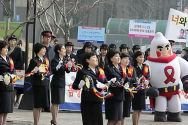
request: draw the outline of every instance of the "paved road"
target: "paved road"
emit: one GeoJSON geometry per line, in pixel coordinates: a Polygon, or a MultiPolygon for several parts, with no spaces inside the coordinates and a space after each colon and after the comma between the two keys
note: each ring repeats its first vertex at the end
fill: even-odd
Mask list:
{"type": "MultiPolygon", "coordinates": [[[[33,116],[32,111],[28,110],[26,110],[14,109],[14,113],[8,114],[8,120],[11,122],[7,122],[7,125],[32,125],[33,123],[33,116]]],[[[183,122],[153,122],[153,114],[152,114],[149,112],[145,112],[141,114],[141,118],[139,124],[140,125],[187,125],[188,123],[188,113],[182,113],[183,122]]],[[[81,116],[80,112],[74,112],[60,111],[60,113],[58,115],[58,120],[61,125],[82,125],[81,116]]],[[[40,121],[39,125],[50,125],[51,115],[51,114],[46,112],[42,112],[41,115],[40,121]]],[[[125,124],[126,125],[132,125],[132,123],[131,118],[127,118],[125,124]]],[[[106,125],[107,121],[104,119],[104,124],[105,125],[106,125]]],[[[106,118],[105,117],[103,114],[103,118],[106,118]]]]}

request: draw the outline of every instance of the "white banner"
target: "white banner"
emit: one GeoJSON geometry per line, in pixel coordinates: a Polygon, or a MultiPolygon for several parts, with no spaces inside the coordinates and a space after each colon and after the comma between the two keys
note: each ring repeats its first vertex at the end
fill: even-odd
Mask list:
{"type": "Polygon", "coordinates": [[[168,40],[173,40],[177,42],[186,42],[186,40],[188,32],[188,22],[187,24],[188,19],[186,18],[188,18],[188,14],[176,10],[171,8],[169,14],[167,25],[165,36],[168,40]]]}
{"type": "MultiPolygon", "coordinates": [[[[66,73],[65,77],[66,79],[65,99],[65,104],[60,105],[60,110],[78,110],[76,111],[80,110],[81,94],[81,90],[76,90],[72,89],[72,85],[76,77],[76,72],[72,72],[68,74],[66,73]]],[[[184,92],[182,83],[180,81],[180,95],[182,110],[188,110],[188,95],[184,92]]],[[[151,109],[150,106],[149,97],[147,97],[146,102],[146,109],[143,111],[151,111],[155,109],[151,109]]],[[[104,105],[102,106],[104,107],[104,105]]],[[[104,108],[103,109],[104,112],[104,108]]]]}
{"type": "Polygon", "coordinates": [[[150,38],[150,39],[154,38],[155,34],[156,24],[156,22],[145,21],[137,20],[130,20],[129,25],[129,37],[145,38],[150,38]]]}

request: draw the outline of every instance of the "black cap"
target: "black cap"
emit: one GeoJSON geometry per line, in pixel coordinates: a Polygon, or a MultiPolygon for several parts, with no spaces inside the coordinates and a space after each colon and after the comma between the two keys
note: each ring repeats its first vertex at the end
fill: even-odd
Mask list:
{"type": "Polygon", "coordinates": [[[14,39],[17,41],[17,37],[15,35],[11,35],[8,39],[9,42],[11,40],[14,39]]]}
{"type": "Polygon", "coordinates": [[[23,43],[22,40],[19,40],[18,44],[16,45],[19,45],[23,43]]]}
{"type": "Polygon", "coordinates": [[[141,48],[140,47],[139,45],[138,45],[134,45],[132,49],[133,51],[141,48]]]}
{"type": "Polygon", "coordinates": [[[86,42],[84,45],[84,48],[88,47],[92,48],[93,46],[94,45],[90,42],[86,42]]]}
{"type": "Polygon", "coordinates": [[[51,40],[53,40],[57,37],[53,35],[52,35],[51,38],[51,40]]]}
{"type": "Polygon", "coordinates": [[[73,46],[75,45],[71,42],[67,42],[65,45],[65,47],[68,46],[73,46]]]}
{"type": "Polygon", "coordinates": [[[114,44],[110,44],[109,46],[109,50],[110,48],[115,49],[116,49],[116,45],[114,44]]]}
{"type": "Polygon", "coordinates": [[[52,32],[50,31],[44,31],[40,34],[43,36],[47,36],[52,37],[52,32]]]}
{"type": "Polygon", "coordinates": [[[121,44],[119,48],[122,49],[127,49],[127,45],[125,44],[121,44]]]}
{"type": "Polygon", "coordinates": [[[100,47],[100,49],[108,50],[108,45],[106,44],[102,44],[100,47]]]}

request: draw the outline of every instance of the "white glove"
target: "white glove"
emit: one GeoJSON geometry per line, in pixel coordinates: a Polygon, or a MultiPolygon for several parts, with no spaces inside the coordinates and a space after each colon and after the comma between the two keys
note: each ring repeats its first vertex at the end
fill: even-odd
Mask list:
{"type": "Polygon", "coordinates": [[[9,74],[11,77],[13,79],[15,75],[13,74],[9,74]]]}
{"type": "Polygon", "coordinates": [[[118,79],[115,78],[117,77],[113,78],[109,81],[113,83],[118,79]]]}
{"type": "Polygon", "coordinates": [[[96,87],[100,89],[102,89],[106,86],[105,85],[97,80],[97,82],[96,87]]]}
{"type": "Polygon", "coordinates": [[[4,79],[2,75],[0,75],[0,81],[4,81],[4,79]]]}
{"type": "Polygon", "coordinates": [[[61,62],[60,60],[57,66],[56,65],[56,70],[60,69],[63,63],[62,59],[61,62]]]}
{"type": "Polygon", "coordinates": [[[149,80],[145,80],[144,84],[145,83],[147,86],[149,84],[149,80]]]}
{"type": "Polygon", "coordinates": [[[85,85],[85,81],[81,80],[78,86],[79,89],[80,87],[80,89],[85,85]]]}
{"type": "Polygon", "coordinates": [[[32,70],[36,73],[39,71],[39,67],[37,66],[32,70]]]}
{"type": "Polygon", "coordinates": [[[129,82],[125,83],[124,87],[125,85],[125,87],[129,87],[129,83],[127,83],[129,82]]]}
{"type": "Polygon", "coordinates": [[[72,68],[72,62],[70,61],[67,63],[68,67],[68,68],[72,68]]]}

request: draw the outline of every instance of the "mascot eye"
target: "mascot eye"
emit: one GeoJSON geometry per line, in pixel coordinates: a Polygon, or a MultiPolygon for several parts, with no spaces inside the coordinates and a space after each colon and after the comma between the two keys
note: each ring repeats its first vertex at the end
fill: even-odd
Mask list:
{"type": "Polygon", "coordinates": [[[169,50],[169,47],[167,47],[167,50],[169,50]]]}
{"type": "Polygon", "coordinates": [[[161,47],[159,50],[160,51],[162,51],[161,47]]]}

